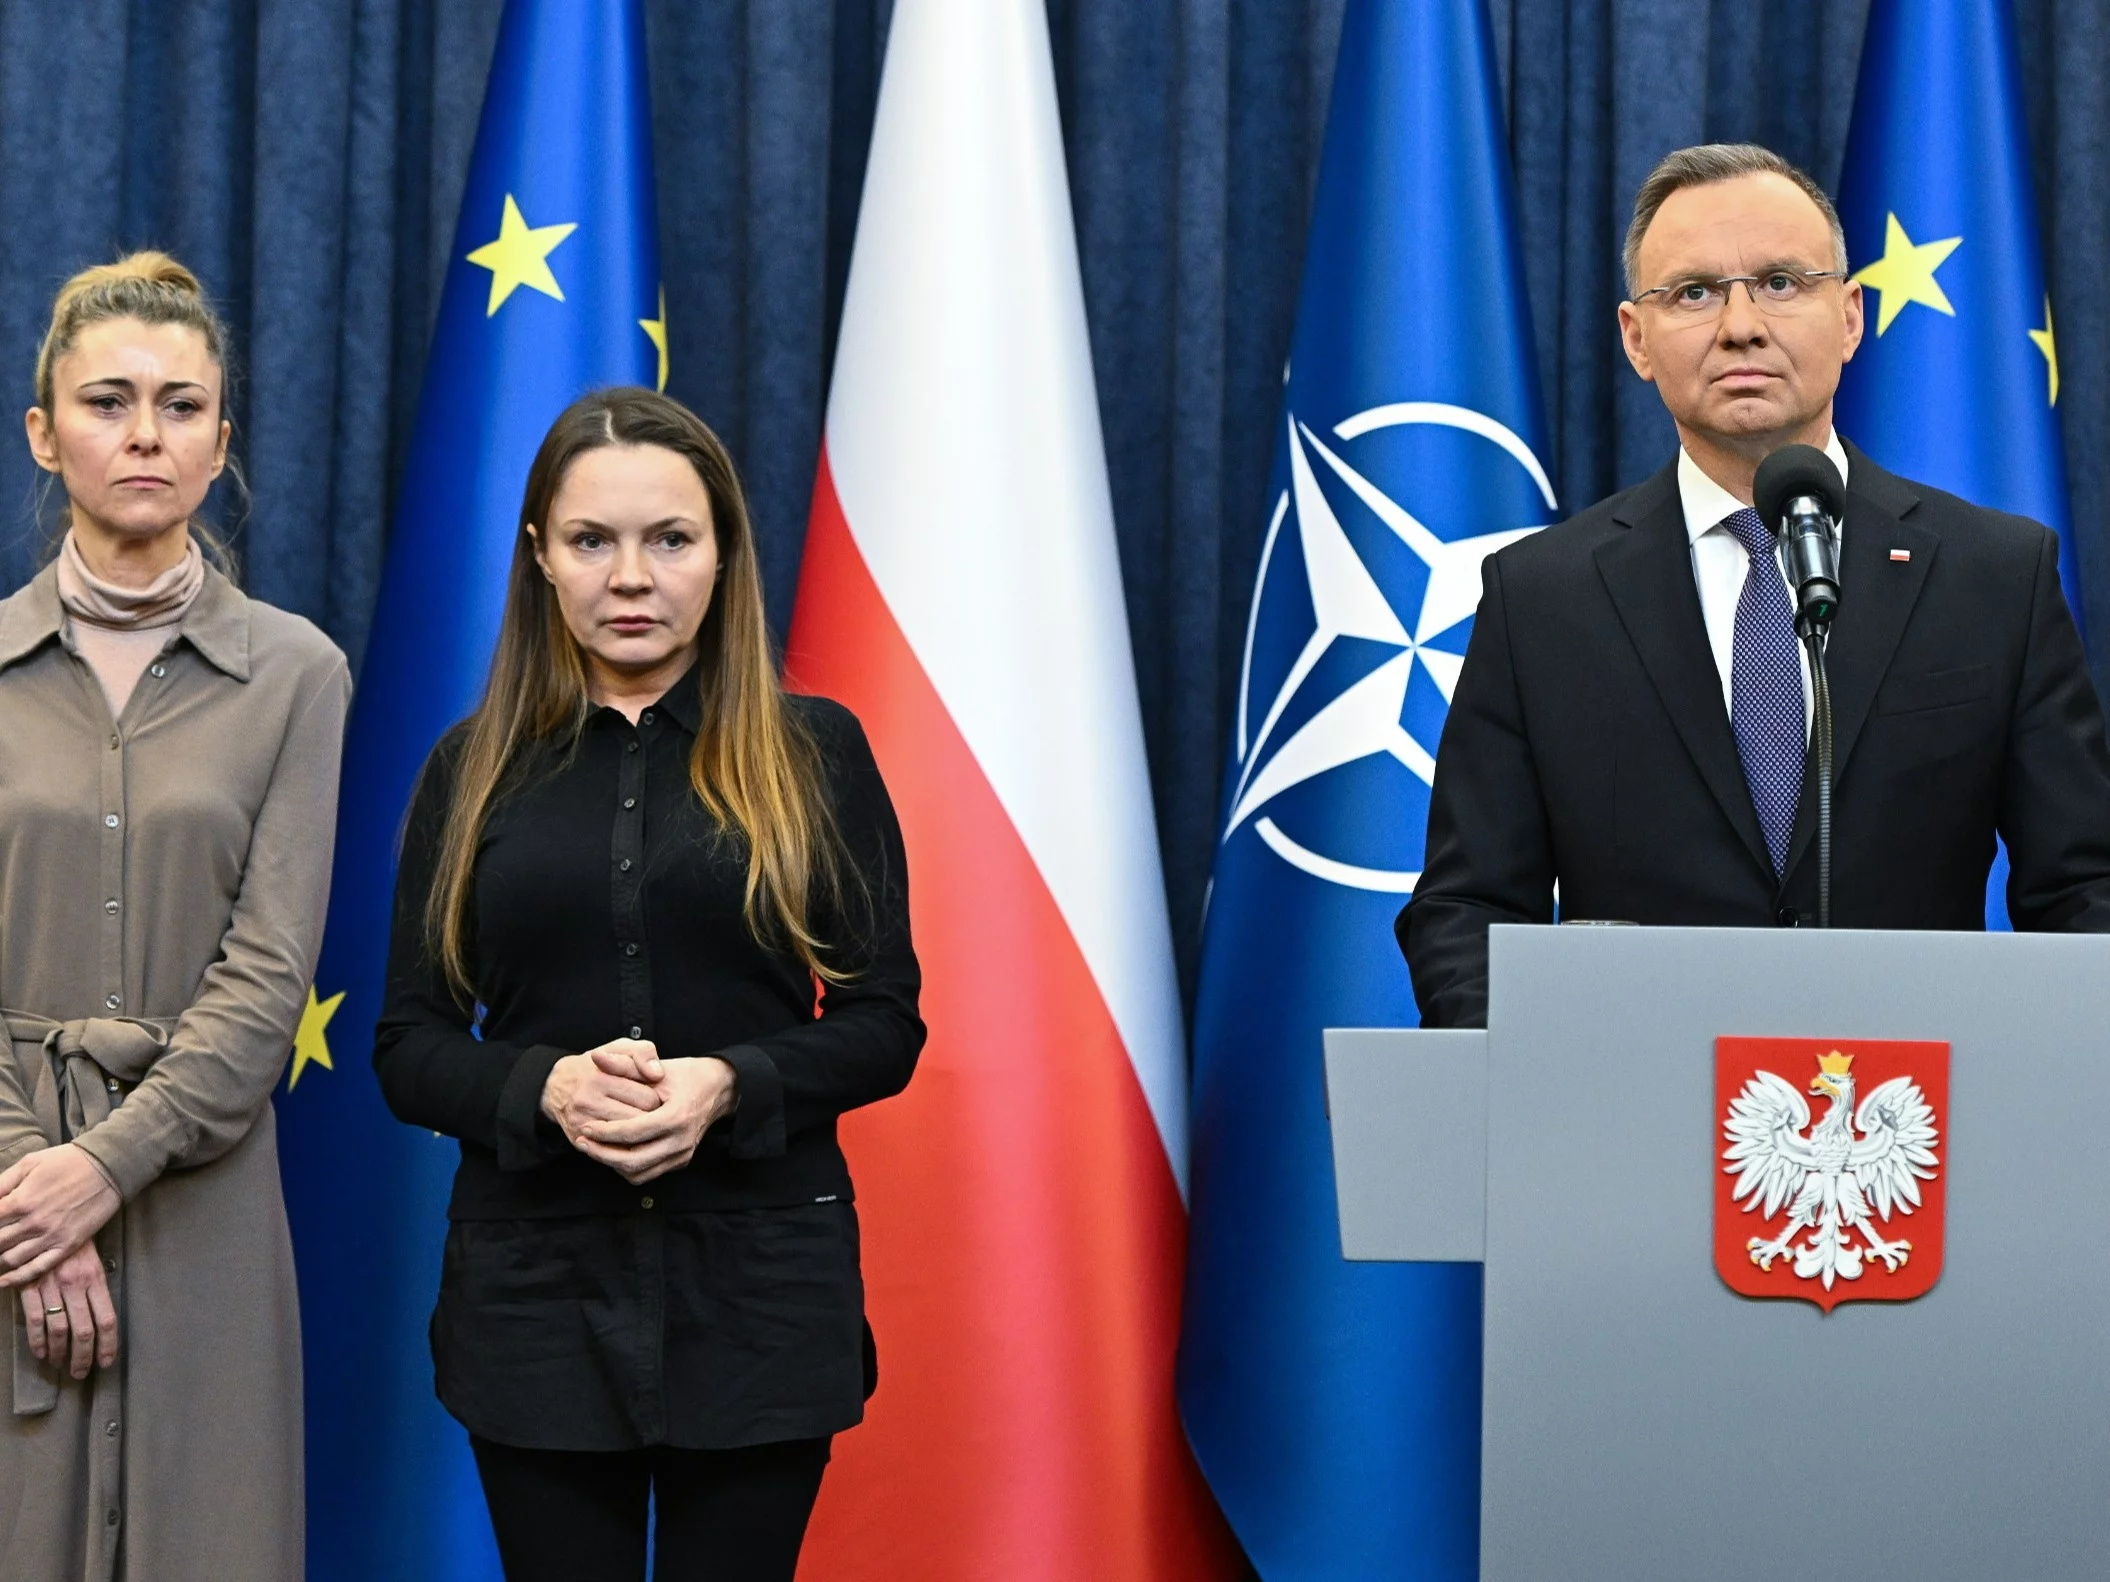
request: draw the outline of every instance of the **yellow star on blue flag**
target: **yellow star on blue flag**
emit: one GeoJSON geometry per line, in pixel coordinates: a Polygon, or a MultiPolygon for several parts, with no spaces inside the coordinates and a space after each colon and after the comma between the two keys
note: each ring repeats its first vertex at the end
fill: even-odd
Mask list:
{"type": "Polygon", "coordinates": [[[2031,329],[2027,332],[2030,339],[2044,356],[2048,365],[2049,405],[2056,406],[2059,392],[2059,372],[2051,307],[2047,294],[2044,301],[2045,324],[2042,329],[2031,329]]]}
{"type": "Polygon", "coordinates": [[[1888,215],[1884,256],[1855,273],[1851,278],[1879,295],[1878,337],[1886,332],[1906,306],[1917,303],[1953,317],[1956,311],[1936,277],[1936,272],[1961,243],[1961,236],[1920,244],[1913,243],[1894,212],[1888,215]]]}
{"type": "Polygon", "coordinates": [[[499,237],[465,255],[468,261],[492,272],[486,317],[493,316],[516,288],[524,285],[562,302],[564,295],[547,261],[550,254],[578,228],[574,222],[529,228],[512,193],[505,196],[499,237]]]}
{"type": "Polygon", "coordinates": [[[310,985],[305,1009],[296,1035],[287,1086],[291,1092],[309,1065],[317,1065],[326,1070],[335,1070],[326,1032],[329,1022],[345,998],[343,991],[324,1001],[319,1001],[316,988],[310,985]]]}
{"type": "Polygon", "coordinates": [[[657,389],[664,392],[669,374],[669,358],[665,291],[662,284],[658,294],[658,317],[653,319],[641,319],[637,322],[657,351],[657,389]]]}

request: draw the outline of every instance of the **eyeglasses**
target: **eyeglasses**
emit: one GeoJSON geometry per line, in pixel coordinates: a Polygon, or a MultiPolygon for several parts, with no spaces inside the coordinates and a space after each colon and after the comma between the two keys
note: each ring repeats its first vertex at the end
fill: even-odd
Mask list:
{"type": "Polygon", "coordinates": [[[1758,275],[1694,276],[1639,292],[1636,302],[1659,296],[1661,311],[1678,323],[1697,323],[1715,320],[1726,306],[1735,284],[1744,283],[1756,308],[1772,316],[1792,313],[1814,301],[1821,281],[1843,279],[1843,271],[1777,267],[1758,275]]]}

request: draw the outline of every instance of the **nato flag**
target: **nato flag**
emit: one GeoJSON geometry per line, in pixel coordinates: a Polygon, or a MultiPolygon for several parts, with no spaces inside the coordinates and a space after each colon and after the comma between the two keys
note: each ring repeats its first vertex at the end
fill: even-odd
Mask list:
{"type": "Polygon", "coordinates": [[[1265,1582],[1293,1579],[1472,1577],[1477,1565],[1481,1288],[1478,1266],[1353,1263],[1342,1259],[1323,1085],[1322,1028],[1414,1024],[1417,1012],[1390,925],[1419,873],[1434,755],[1479,598],[1485,555],[1556,517],[1517,249],[1509,160],[1482,0],[1350,0],[1345,14],[1237,703],[1196,1004],[1190,1259],[1179,1381],[1182,1412],[1204,1473],[1265,1582]]]}
{"type": "Polygon", "coordinates": [[[419,766],[437,737],[478,702],[495,638],[527,470],[547,426],[574,397],[600,385],[664,383],[663,331],[642,0],[508,0],[500,28],[348,738],[332,901],[317,990],[280,1106],[288,1201],[300,1270],[307,1377],[309,1572],[318,1582],[497,1577],[496,1558],[464,1435],[434,1401],[425,1330],[436,1287],[455,1147],[392,1120],[367,1063],[384,974],[397,834],[419,766]]]}
{"type": "MultiPolygon", "coordinates": [[[[2059,387],[2052,310],[2045,281],[2011,10],[2007,0],[1875,0],[1868,24],[1838,206],[1867,317],[1864,337],[1842,380],[1835,411],[1838,428],[1888,469],[1988,507],[2030,517],[2060,534],[2060,575],[2077,623],[2083,619],[2057,403],[2059,387]]],[[[2006,928],[2004,850],[1988,896],[1988,924],[2006,928]]]]}

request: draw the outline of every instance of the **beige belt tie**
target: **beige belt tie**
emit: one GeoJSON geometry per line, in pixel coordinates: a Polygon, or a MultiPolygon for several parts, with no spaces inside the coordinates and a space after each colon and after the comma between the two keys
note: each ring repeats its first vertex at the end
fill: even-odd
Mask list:
{"type": "MultiPolygon", "coordinates": [[[[47,1141],[54,1146],[73,1140],[106,1119],[166,1050],[175,1022],[128,1018],[89,1018],[60,1022],[25,1012],[0,1010],[18,1071],[29,1088],[35,1117],[47,1141]]],[[[40,1362],[28,1351],[26,1330],[19,1321],[13,1324],[13,1415],[38,1415],[56,1409],[59,1371],[40,1362]]],[[[112,1301],[122,1315],[122,1248],[114,1250],[117,1269],[110,1279],[112,1301]]],[[[121,1212],[103,1234],[122,1238],[121,1212]]]]}

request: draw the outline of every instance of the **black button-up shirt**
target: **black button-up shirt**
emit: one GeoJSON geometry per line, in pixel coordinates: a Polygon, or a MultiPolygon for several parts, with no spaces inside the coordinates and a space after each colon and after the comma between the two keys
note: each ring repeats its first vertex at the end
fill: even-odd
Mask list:
{"type": "Polygon", "coordinates": [[[861,730],[846,709],[817,699],[788,700],[820,746],[828,801],[849,853],[848,904],[817,909],[812,922],[853,977],[821,994],[795,954],[755,938],[744,920],[745,849],[706,814],[687,779],[700,702],[692,675],[632,723],[611,708],[592,711],[575,741],[536,748],[492,808],[475,862],[469,957],[482,1015],[459,1006],[423,943],[423,919],[462,735],[445,738],[428,763],[406,825],[385,1003],[374,1058],[384,1095],[399,1118],[461,1139],[434,1347],[442,1399],[471,1430],[504,1443],[563,1449],[614,1449],[661,1442],[700,1448],[829,1434],[858,1420],[866,1381],[855,1215],[834,1121],[842,1112],[901,1090],[923,1039],[899,828],[861,730]],[[737,1109],[710,1130],[689,1166],[637,1188],[572,1149],[539,1104],[555,1060],[622,1036],[652,1039],[665,1060],[715,1054],[735,1068],[737,1109]]]}

